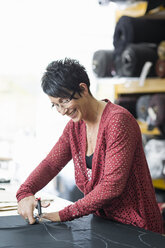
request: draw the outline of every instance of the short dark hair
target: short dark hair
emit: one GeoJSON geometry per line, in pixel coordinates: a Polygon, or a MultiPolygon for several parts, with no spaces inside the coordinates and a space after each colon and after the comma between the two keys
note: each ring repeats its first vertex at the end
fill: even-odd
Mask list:
{"type": "Polygon", "coordinates": [[[63,60],[57,60],[52,62],[47,66],[46,71],[43,76],[41,80],[42,81],[41,86],[44,92],[48,95],[54,97],[70,98],[72,94],[77,92],[80,96],[83,90],[79,85],[80,83],[84,83],[87,85],[89,93],[91,94],[89,87],[90,87],[90,81],[87,74],[85,67],[81,65],[78,61],[73,59],[66,58],[63,60]]]}

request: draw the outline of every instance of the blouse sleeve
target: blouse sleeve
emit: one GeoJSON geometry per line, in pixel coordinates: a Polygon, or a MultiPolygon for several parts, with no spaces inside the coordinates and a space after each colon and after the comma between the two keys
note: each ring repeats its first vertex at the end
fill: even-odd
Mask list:
{"type": "Polygon", "coordinates": [[[52,180],[61,170],[70,160],[72,156],[71,153],[69,138],[69,123],[68,123],[65,128],[62,135],[61,136],[55,145],[46,157],[34,170],[29,176],[23,184],[22,184],[17,192],[16,196],[18,201],[28,196],[33,195],[40,190],[52,180]]]}
{"type": "Polygon", "coordinates": [[[132,163],[137,142],[137,136],[139,131],[137,123],[131,118],[124,114],[116,114],[110,122],[108,127],[108,131],[106,145],[105,165],[104,174],[101,181],[94,189],[83,198],[79,200],[73,204],[68,206],[59,212],[61,220],[65,221],[69,220],[93,213],[109,204],[110,200],[121,195],[124,189],[128,179],[132,163]]]}

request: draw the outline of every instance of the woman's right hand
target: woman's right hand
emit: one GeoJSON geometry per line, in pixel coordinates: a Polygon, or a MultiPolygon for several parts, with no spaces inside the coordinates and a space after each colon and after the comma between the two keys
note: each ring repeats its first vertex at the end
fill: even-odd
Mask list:
{"type": "Polygon", "coordinates": [[[28,220],[29,224],[33,224],[35,223],[35,219],[33,213],[35,208],[37,204],[37,202],[34,196],[32,195],[33,196],[29,196],[24,198],[18,202],[18,213],[26,220],[28,220]]]}

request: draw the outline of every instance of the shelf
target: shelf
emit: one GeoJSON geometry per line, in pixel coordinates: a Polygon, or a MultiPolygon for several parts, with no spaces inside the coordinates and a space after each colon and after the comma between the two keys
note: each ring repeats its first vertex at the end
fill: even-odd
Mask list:
{"type": "Polygon", "coordinates": [[[161,189],[165,190],[165,179],[161,178],[163,179],[152,179],[152,181],[154,188],[161,189]]]}
{"type": "MultiPolygon", "coordinates": [[[[139,83],[139,78],[119,78],[121,79],[117,79],[115,84],[114,85],[114,98],[117,99],[122,95],[123,96],[124,95],[139,94],[143,95],[146,94],[165,93],[165,78],[161,79],[162,78],[148,78],[144,81],[144,85],[142,87],[139,83]]],[[[147,123],[142,122],[138,120],[137,121],[138,123],[142,134],[153,136],[156,135],[161,135],[161,131],[157,128],[152,129],[154,130],[148,130],[148,127],[147,123]]],[[[165,190],[165,178],[163,179],[152,179],[153,184],[154,188],[165,190]]]]}
{"type": "Polygon", "coordinates": [[[12,160],[12,158],[6,157],[0,157],[0,161],[3,162],[8,162],[12,160]]]}
{"type": "MultiPolygon", "coordinates": [[[[157,78],[150,78],[146,79],[143,86],[139,85],[139,79],[137,78],[122,78],[122,83],[116,84],[114,86],[115,99],[116,99],[121,95],[137,94],[141,94],[158,93],[165,92],[165,79],[157,78]]],[[[161,133],[159,129],[157,128],[152,129],[154,130],[148,130],[148,128],[147,124],[142,122],[138,121],[138,123],[140,127],[142,133],[148,135],[161,135],[161,133]]]]}
{"type": "Polygon", "coordinates": [[[148,130],[148,128],[147,124],[139,121],[137,121],[140,127],[140,129],[143,134],[150,135],[160,135],[161,134],[158,128],[154,128],[153,130],[148,130]]]}
{"type": "Polygon", "coordinates": [[[137,77],[137,79],[130,79],[126,78],[124,83],[122,84],[116,84],[114,85],[115,89],[115,98],[117,99],[120,94],[139,94],[152,93],[156,93],[165,92],[165,79],[157,78],[152,78],[146,79],[144,85],[142,86],[139,85],[139,81],[137,77]]]}

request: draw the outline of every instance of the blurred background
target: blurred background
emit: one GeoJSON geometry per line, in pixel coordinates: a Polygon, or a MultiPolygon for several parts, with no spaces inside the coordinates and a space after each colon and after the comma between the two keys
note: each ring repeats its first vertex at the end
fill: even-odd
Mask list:
{"type": "MultiPolygon", "coordinates": [[[[67,58],[77,59],[86,69],[91,82],[91,92],[98,99],[108,98],[113,102],[127,108],[137,120],[142,133],[143,143],[153,183],[157,193],[157,198],[159,202],[165,201],[165,83],[165,0],[67,0],[0,0],[0,118],[0,188],[4,190],[7,184],[16,188],[26,179],[29,174],[47,155],[57,141],[69,119],[55,111],[51,109],[51,104],[47,96],[41,91],[41,79],[47,65],[54,60],[67,58]]],[[[42,190],[46,193],[55,194],[68,200],[74,201],[83,196],[75,186],[74,173],[74,167],[72,161],[42,190]]]]}
{"type": "MultiPolygon", "coordinates": [[[[8,181],[20,184],[25,180],[27,176],[39,163],[47,154],[58,139],[68,119],[62,116],[51,109],[51,105],[48,98],[42,91],[40,86],[41,82],[41,78],[46,67],[51,61],[68,57],[79,60],[86,68],[91,81],[91,92],[96,95],[98,79],[95,76],[92,70],[92,57],[95,50],[100,49],[111,49],[113,46],[113,35],[115,23],[115,12],[116,4],[113,2],[107,5],[100,5],[97,0],[64,0],[60,1],[56,0],[0,0],[0,31],[1,35],[0,44],[0,114],[1,118],[0,125],[0,177],[1,181],[8,181]]],[[[72,162],[60,173],[59,177],[67,176],[64,181],[68,181],[68,187],[73,187],[74,181],[74,174],[72,162]]],[[[61,191],[65,193],[64,185],[60,183],[60,180],[55,180],[48,185],[44,190],[51,192],[57,189],[57,184],[61,191]]]]}

